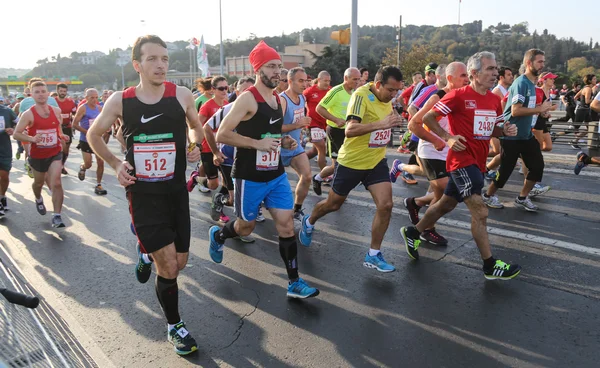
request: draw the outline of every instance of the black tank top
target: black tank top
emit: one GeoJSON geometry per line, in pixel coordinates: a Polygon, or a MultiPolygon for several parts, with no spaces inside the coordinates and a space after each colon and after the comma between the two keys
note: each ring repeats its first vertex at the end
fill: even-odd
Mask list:
{"type": "MultiPolygon", "coordinates": [[[[579,99],[580,104],[579,104],[578,108],[581,109],[589,109],[591,104],[586,103],[586,98],[584,94],[582,93],[581,92],[579,99]]],[[[589,87],[590,89],[592,88],[590,87],[589,87]]],[[[586,88],[585,86],[584,88],[586,88]]]]}
{"type": "MultiPolygon", "coordinates": [[[[270,181],[278,177],[284,173],[284,168],[280,156],[280,150],[276,153],[257,152],[255,149],[237,148],[232,171],[232,177],[256,182],[265,182],[270,181]]],[[[257,113],[248,120],[240,122],[236,129],[237,134],[258,140],[266,137],[281,138],[283,121],[283,114],[279,97],[274,91],[273,94],[276,98],[277,102],[277,109],[274,109],[267,103],[254,86],[247,89],[254,97],[258,105],[257,113]]]]}
{"type": "Polygon", "coordinates": [[[128,187],[126,191],[154,193],[168,193],[185,188],[185,175],[187,158],[186,117],[185,111],[177,99],[176,94],[177,85],[165,81],[165,90],[162,98],[157,104],[147,105],[136,98],[136,87],[129,88],[123,92],[123,124],[122,128],[127,150],[126,159],[134,168],[132,175],[137,178],[136,183],[128,187]]]}

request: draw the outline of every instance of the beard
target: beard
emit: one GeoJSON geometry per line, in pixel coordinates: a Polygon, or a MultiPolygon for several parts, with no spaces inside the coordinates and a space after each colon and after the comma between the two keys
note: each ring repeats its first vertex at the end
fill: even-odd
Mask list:
{"type": "Polygon", "coordinates": [[[541,74],[541,70],[533,69],[532,70],[532,75],[537,77],[541,74]]]}
{"type": "Polygon", "coordinates": [[[60,94],[57,96],[61,99],[64,99],[66,96],[66,94],[60,94]]]}
{"type": "Polygon", "coordinates": [[[267,87],[273,89],[277,87],[279,83],[279,80],[275,81],[274,81],[267,76],[266,75],[261,69],[259,74],[261,82],[267,87]]]}

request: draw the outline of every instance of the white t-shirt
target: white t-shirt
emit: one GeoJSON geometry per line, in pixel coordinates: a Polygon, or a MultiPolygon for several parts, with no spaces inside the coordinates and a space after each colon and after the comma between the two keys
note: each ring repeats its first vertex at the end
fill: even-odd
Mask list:
{"type": "MultiPolygon", "coordinates": [[[[447,145],[442,151],[437,151],[432,143],[426,141],[420,138],[418,145],[417,151],[417,155],[421,158],[426,159],[434,159],[439,160],[446,161],[449,148],[447,145]]],[[[444,130],[448,131],[448,117],[446,116],[438,120],[440,125],[444,130]]],[[[429,132],[437,138],[443,140],[434,133],[429,132]]]]}

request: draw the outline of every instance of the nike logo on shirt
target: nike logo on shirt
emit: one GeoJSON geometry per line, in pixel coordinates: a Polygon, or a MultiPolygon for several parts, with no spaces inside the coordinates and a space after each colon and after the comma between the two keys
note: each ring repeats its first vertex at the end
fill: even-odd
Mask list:
{"type": "Polygon", "coordinates": [[[141,123],[144,124],[164,114],[162,113],[158,115],[156,115],[154,116],[146,119],[142,114],[141,120],[141,123]]]}
{"type": "Polygon", "coordinates": [[[271,118],[269,122],[271,125],[275,123],[280,120],[282,119],[280,118],[278,119],[273,121],[272,118],[271,118]]]}

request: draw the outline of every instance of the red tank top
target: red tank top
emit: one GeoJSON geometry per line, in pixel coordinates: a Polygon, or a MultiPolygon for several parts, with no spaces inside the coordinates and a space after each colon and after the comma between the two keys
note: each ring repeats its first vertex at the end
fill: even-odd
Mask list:
{"type": "Polygon", "coordinates": [[[28,133],[32,138],[38,134],[42,135],[42,141],[38,143],[31,143],[30,157],[37,159],[49,158],[58,154],[62,149],[60,139],[60,132],[59,127],[61,122],[54,112],[53,108],[49,105],[50,113],[46,119],[39,115],[34,105],[31,109],[34,116],[33,125],[28,128],[28,133]]]}

